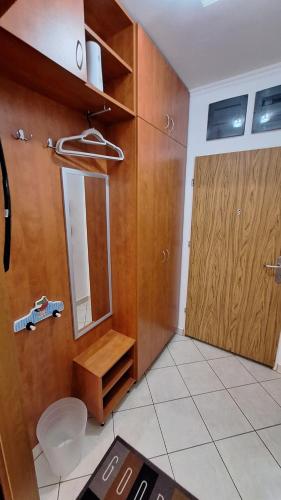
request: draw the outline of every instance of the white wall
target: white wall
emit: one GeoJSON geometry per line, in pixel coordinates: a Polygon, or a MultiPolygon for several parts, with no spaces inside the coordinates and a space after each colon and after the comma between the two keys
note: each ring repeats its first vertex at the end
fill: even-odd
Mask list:
{"type": "Polygon", "coordinates": [[[256,91],[281,84],[281,62],[280,64],[268,67],[232,78],[211,84],[211,85],[194,89],[191,93],[189,125],[188,150],[186,186],[183,244],[179,320],[178,329],[183,330],[185,325],[185,312],[188,276],[189,252],[188,243],[190,239],[193,189],[191,184],[194,173],[195,158],[199,156],[238,151],[281,146],[281,130],[256,134],[251,134],[252,121],[256,91]],[[216,140],[207,142],[206,138],[208,111],[208,107],[210,103],[244,94],[249,95],[245,135],[239,137],[216,140]]]}

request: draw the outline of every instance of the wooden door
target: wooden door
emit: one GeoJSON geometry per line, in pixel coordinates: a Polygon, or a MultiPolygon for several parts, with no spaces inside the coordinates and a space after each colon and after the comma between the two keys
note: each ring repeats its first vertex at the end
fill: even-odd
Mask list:
{"type": "Polygon", "coordinates": [[[86,82],[86,62],[85,43],[84,20],[84,5],[83,0],[17,0],[2,17],[0,22],[0,26],[31,46],[75,75],[86,82]]]}
{"type": "Polygon", "coordinates": [[[138,26],[138,117],[139,116],[179,142],[186,146],[187,135],[188,113],[188,102],[189,98],[188,91],[179,78],[152,41],[140,26],[138,26]]]}
{"type": "Polygon", "coordinates": [[[168,196],[167,200],[168,220],[168,228],[167,241],[168,257],[166,267],[166,281],[167,285],[166,294],[167,326],[167,339],[169,339],[175,331],[178,325],[179,299],[181,268],[182,240],[184,205],[185,178],[186,164],[186,148],[182,146],[174,140],[167,138],[169,149],[168,184],[168,196]]]}
{"type": "Polygon", "coordinates": [[[281,149],[276,148],[198,158],[196,164],[188,293],[186,333],[191,336],[270,366],[274,364],[281,326],[281,285],[276,284],[274,271],[264,268],[265,263],[275,264],[281,252],[281,149]]]}
{"type": "Polygon", "coordinates": [[[168,225],[168,184],[167,179],[169,160],[169,143],[165,135],[141,119],[138,119],[138,188],[137,192],[138,202],[138,347],[138,378],[142,375],[161,351],[167,341],[166,292],[166,256],[168,225]]]}

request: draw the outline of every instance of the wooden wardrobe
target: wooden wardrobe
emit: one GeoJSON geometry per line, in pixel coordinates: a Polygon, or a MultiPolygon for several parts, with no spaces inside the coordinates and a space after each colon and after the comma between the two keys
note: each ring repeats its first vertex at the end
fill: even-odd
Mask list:
{"type": "MultiPolygon", "coordinates": [[[[114,307],[113,326],[118,330],[137,339],[135,371],[136,377],[140,378],[161,352],[177,328],[179,300],[185,177],[189,92],[174,71],[139,24],[137,30],[137,118],[134,125],[134,130],[127,130],[136,146],[129,160],[128,169],[110,170],[111,195],[112,211],[114,218],[111,223],[113,232],[112,247],[113,269],[115,269],[113,284],[114,307]]],[[[115,141],[122,140],[122,136],[113,126],[112,133],[115,141]]]]}

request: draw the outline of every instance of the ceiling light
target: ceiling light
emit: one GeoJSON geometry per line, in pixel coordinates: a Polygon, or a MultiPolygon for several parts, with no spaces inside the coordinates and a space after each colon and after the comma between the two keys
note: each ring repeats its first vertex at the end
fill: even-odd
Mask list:
{"type": "Polygon", "coordinates": [[[203,7],[206,7],[218,1],[219,0],[201,0],[201,3],[203,7]]]}

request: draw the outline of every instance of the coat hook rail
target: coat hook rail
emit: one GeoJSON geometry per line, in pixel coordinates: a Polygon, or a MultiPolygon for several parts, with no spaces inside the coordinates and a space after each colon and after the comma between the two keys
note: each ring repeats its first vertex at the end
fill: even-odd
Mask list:
{"type": "Polygon", "coordinates": [[[111,112],[111,108],[110,107],[106,107],[106,105],[104,105],[104,108],[102,110],[94,112],[88,111],[87,112],[87,117],[88,119],[108,112],[111,112]]]}
{"type": "Polygon", "coordinates": [[[27,137],[25,131],[22,129],[18,129],[15,134],[12,134],[12,135],[16,140],[27,141],[31,141],[32,139],[32,134],[28,134],[30,135],[27,137]]]}

